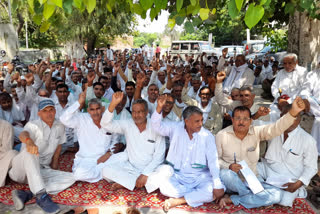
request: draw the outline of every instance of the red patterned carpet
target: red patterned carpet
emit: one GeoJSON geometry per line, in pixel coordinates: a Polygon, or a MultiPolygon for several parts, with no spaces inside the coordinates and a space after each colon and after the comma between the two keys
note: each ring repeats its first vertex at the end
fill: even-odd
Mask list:
{"type": "MultiPolygon", "coordinates": [[[[107,181],[103,180],[92,184],[84,182],[78,182],[76,183],[68,189],[52,197],[54,201],[60,204],[84,206],[114,206],[137,207],[139,208],[144,207],[149,207],[155,209],[162,209],[162,204],[167,197],[164,196],[157,191],[148,195],[144,188],[133,191],[122,189],[115,191],[110,190],[111,185],[107,181]]],[[[221,210],[215,203],[208,203],[196,208],[185,205],[176,208],[188,211],[216,213],[232,213],[241,210],[250,213],[289,213],[310,214],[314,212],[304,199],[300,199],[295,201],[293,208],[287,208],[279,206],[274,206],[268,209],[246,209],[241,206],[229,206],[221,210]]],[[[4,187],[0,188],[0,202],[10,205],[14,204],[11,198],[11,191],[15,189],[28,189],[28,185],[19,184],[11,181],[4,187]]],[[[66,171],[71,171],[74,154],[72,153],[67,153],[62,156],[60,160],[60,169],[66,171]]],[[[35,203],[34,199],[28,203],[35,203]]]]}

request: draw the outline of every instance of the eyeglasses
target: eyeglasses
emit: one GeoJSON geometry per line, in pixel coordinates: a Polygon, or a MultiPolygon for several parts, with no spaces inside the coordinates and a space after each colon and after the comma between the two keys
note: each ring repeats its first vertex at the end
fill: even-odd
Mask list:
{"type": "Polygon", "coordinates": [[[238,121],[242,121],[240,120],[247,122],[251,120],[251,118],[246,118],[248,117],[244,118],[238,117],[234,117],[234,120],[238,121]]]}

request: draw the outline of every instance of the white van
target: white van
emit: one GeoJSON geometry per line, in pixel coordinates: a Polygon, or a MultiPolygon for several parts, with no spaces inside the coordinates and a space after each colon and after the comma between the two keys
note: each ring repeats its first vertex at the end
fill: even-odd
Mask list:
{"type": "Polygon", "coordinates": [[[191,40],[187,41],[173,41],[171,45],[171,49],[168,53],[172,56],[177,56],[179,53],[183,60],[184,58],[185,60],[185,54],[191,55],[194,54],[194,58],[197,58],[197,56],[203,54],[201,53],[206,52],[208,56],[211,56],[213,52],[214,53],[215,53],[214,49],[211,47],[208,41],[198,41],[191,40]]]}

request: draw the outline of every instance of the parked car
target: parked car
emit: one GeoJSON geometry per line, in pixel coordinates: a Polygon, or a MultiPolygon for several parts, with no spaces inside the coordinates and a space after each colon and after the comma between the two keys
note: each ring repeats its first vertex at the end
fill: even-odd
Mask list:
{"type": "Polygon", "coordinates": [[[177,56],[179,53],[183,60],[185,58],[185,54],[191,55],[193,54],[195,58],[199,55],[200,55],[204,52],[206,52],[208,56],[209,56],[216,53],[210,45],[209,42],[205,41],[200,41],[191,40],[187,41],[173,41],[171,45],[171,50],[170,48],[169,54],[172,56],[177,56]]]}
{"type": "Polygon", "coordinates": [[[265,57],[269,57],[269,59],[272,55],[274,57],[276,61],[282,62],[283,58],[287,53],[286,51],[281,50],[277,52],[274,52],[273,49],[275,49],[271,46],[266,46],[260,51],[259,52],[250,54],[246,56],[246,60],[253,59],[256,57],[258,58],[256,59],[262,59],[262,61],[265,57]]]}
{"type": "Polygon", "coordinates": [[[221,46],[219,52],[220,52],[218,57],[222,55],[222,51],[224,48],[228,48],[228,52],[227,57],[228,58],[232,56],[233,57],[238,55],[243,54],[244,48],[243,50],[243,46],[229,45],[224,45],[226,46],[221,46]]]}

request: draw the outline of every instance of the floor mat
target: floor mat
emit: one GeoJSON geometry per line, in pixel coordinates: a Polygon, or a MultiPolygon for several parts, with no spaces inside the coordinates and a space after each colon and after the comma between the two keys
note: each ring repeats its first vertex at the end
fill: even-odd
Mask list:
{"type": "MultiPolygon", "coordinates": [[[[149,207],[155,209],[162,209],[162,204],[167,197],[164,196],[158,191],[148,194],[143,188],[132,191],[124,189],[120,189],[116,191],[110,191],[111,186],[106,180],[102,180],[96,183],[78,182],[66,190],[56,195],[52,195],[52,200],[60,204],[84,206],[116,206],[135,207],[139,208],[144,207],[149,207]]],[[[279,206],[274,206],[267,209],[257,208],[259,209],[245,209],[244,207],[231,205],[221,210],[218,205],[214,203],[207,203],[199,207],[195,208],[186,205],[178,207],[174,209],[180,209],[188,211],[198,212],[221,213],[232,213],[243,209],[245,211],[249,213],[309,213],[307,214],[314,213],[312,209],[308,204],[305,199],[296,199],[292,208],[288,208],[279,206]]],[[[5,204],[12,205],[13,203],[11,196],[11,191],[15,189],[21,189],[25,190],[28,189],[28,185],[23,184],[19,184],[10,180],[5,187],[0,188],[0,202],[5,204]]],[[[71,171],[74,155],[73,153],[67,153],[62,155],[59,162],[59,168],[64,171],[71,171]]],[[[34,199],[28,203],[35,203],[34,199]]]]}

